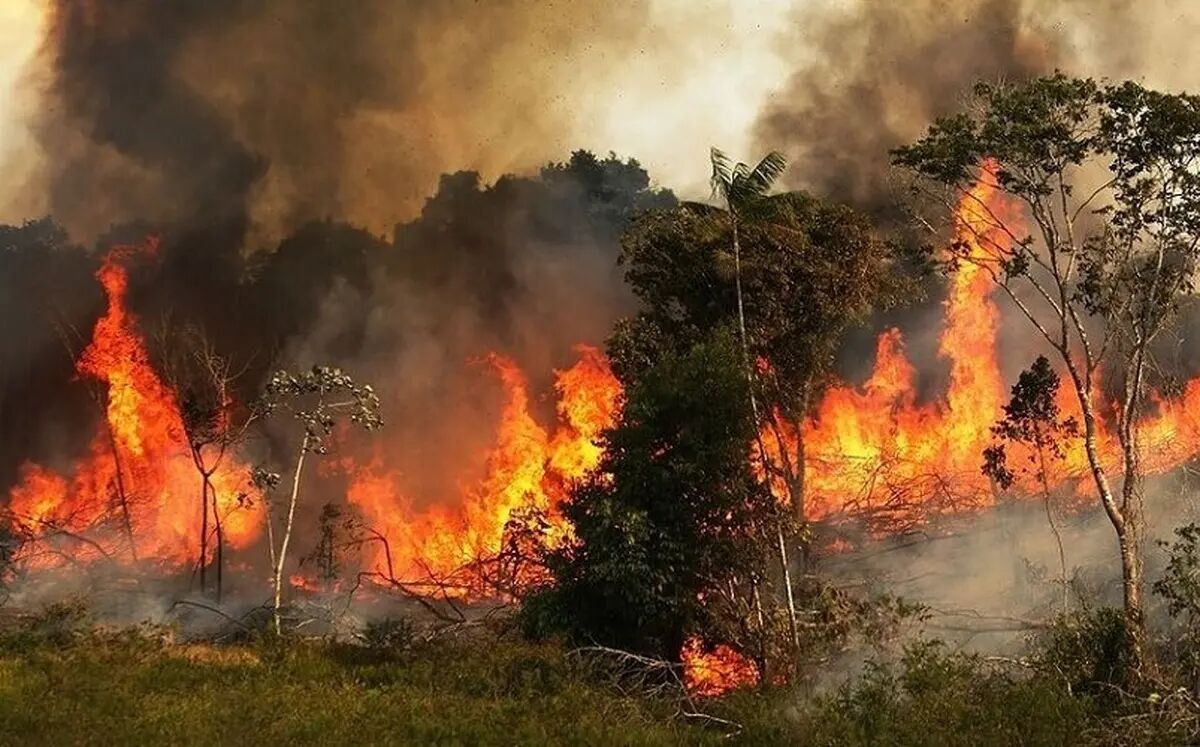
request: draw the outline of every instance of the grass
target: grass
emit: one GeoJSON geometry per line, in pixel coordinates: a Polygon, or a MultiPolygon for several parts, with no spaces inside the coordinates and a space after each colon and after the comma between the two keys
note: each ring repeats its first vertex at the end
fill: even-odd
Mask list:
{"type": "Polygon", "coordinates": [[[0,743],[27,745],[122,744],[466,744],[600,744],[667,745],[716,741],[717,736],[667,720],[648,704],[622,697],[579,679],[559,649],[552,646],[500,643],[486,645],[447,644],[423,647],[417,655],[381,656],[366,649],[318,644],[293,644],[285,648],[254,646],[224,647],[168,645],[133,634],[92,635],[68,642],[25,641],[0,651],[0,743]]]}
{"type": "Polygon", "coordinates": [[[676,707],[663,700],[623,695],[559,647],[489,637],[411,646],[403,635],[383,636],[371,647],[300,640],[223,645],[169,643],[153,631],[79,632],[67,617],[0,634],[0,745],[170,744],[465,745],[674,744],[910,745],[1200,744],[1196,713],[1133,701],[1123,704],[1069,690],[1060,677],[1026,676],[996,669],[973,657],[953,654],[933,643],[914,644],[898,662],[871,665],[855,680],[823,694],[805,695],[785,687],[739,692],[701,707],[745,727],[730,740],[719,729],[674,717],[676,707]]]}

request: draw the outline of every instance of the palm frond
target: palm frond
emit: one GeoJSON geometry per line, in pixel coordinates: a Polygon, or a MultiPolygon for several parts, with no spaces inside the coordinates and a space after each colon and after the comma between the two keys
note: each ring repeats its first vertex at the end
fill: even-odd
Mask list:
{"type": "Polygon", "coordinates": [[[713,196],[727,197],[734,181],[734,166],[731,158],[717,147],[711,147],[710,152],[712,171],[710,182],[713,196]]]}
{"type": "Polygon", "coordinates": [[[778,178],[787,167],[787,160],[779,151],[772,151],[763,158],[745,178],[745,189],[757,195],[762,195],[769,191],[778,178]]]}

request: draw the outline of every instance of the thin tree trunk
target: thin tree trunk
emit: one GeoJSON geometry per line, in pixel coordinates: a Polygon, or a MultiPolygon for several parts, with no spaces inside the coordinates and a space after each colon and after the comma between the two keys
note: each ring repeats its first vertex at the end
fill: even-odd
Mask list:
{"type": "Polygon", "coordinates": [[[276,557],[276,561],[274,577],[274,624],[276,635],[281,635],[281,617],[283,578],[283,573],[294,522],[294,516],[301,476],[308,449],[309,439],[306,433],[302,443],[293,479],[293,483],[289,503],[289,507],[279,551],[276,557]]]}
{"type": "Polygon", "coordinates": [[[216,493],[214,489],[211,494],[211,502],[217,542],[215,556],[216,580],[216,598],[219,603],[222,597],[223,587],[224,534],[222,520],[220,515],[216,493]]]}
{"type": "MultiPolygon", "coordinates": [[[[1122,566],[1124,613],[1129,638],[1131,662],[1134,670],[1141,670],[1144,638],[1144,619],[1141,589],[1142,585],[1142,562],[1138,540],[1140,519],[1117,504],[1100,457],[1097,445],[1097,422],[1090,391],[1090,378],[1086,381],[1081,377],[1070,355],[1063,354],[1080,402],[1084,425],[1084,444],[1091,472],[1103,506],[1117,536],[1122,566]]],[[[1132,447],[1127,438],[1121,438],[1125,462],[1128,469],[1132,447]]],[[[1127,491],[1136,488],[1136,482],[1129,484],[1130,475],[1126,472],[1127,491]]],[[[1133,455],[1133,462],[1136,471],[1136,455],[1133,455]]]]}
{"type": "Polygon", "coordinates": [[[780,524],[777,528],[778,545],[786,596],[787,607],[789,614],[789,629],[794,649],[799,650],[798,629],[793,591],[787,551],[782,527],[780,524]]]}
{"type": "MultiPolygon", "coordinates": [[[[1040,481],[1042,486],[1044,506],[1048,522],[1056,542],[1060,566],[1060,575],[1059,580],[1062,592],[1062,610],[1064,614],[1069,608],[1069,590],[1066,566],[1064,545],[1061,533],[1053,515],[1044,446],[1037,444],[1040,472],[1040,481]]],[[[1041,438],[1039,433],[1038,438],[1040,442],[1041,438]]]]}
{"type": "MultiPolygon", "coordinates": [[[[731,221],[734,257],[735,261],[735,290],[737,305],[740,343],[752,417],[752,425],[762,461],[764,472],[769,480],[769,462],[759,427],[760,423],[758,406],[755,390],[754,372],[749,351],[745,320],[741,279],[740,246],[737,218],[732,206],[728,204],[731,221]]],[[[794,646],[798,647],[798,626],[786,546],[781,528],[777,527],[779,554],[786,600],[790,631],[794,646]]],[[[756,586],[755,595],[757,601],[758,595],[756,586]]]]}
{"type": "Polygon", "coordinates": [[[754,380],[752,364],[749,351],[744,311],[741,277],[740,250],[738,223],[736,215],[730,205],[730,213],[732,228],[733,249],[735,264],[735,290],[738,318],[739,338],[744,368],[748,386],[749,399],[754,425],[757,430],[759,421],[757,401],[754,386],[754,380]]]}
{"type": "Polygon", "coordinates": [[[1134,357],[1131,374],[1126,377],[1126,393],[1119,432],[1121,441],[1124,472],[1122,488],[1122,510],[1126,525],[1124,534],[1120,537],[1124,586],[1125,612],[1129,626],[1131,654],[1139,670],[1144,664],[1145,621],[1142,594],[1144,569],[1143,540],[1144,528],[1142,484],[1139,445],[1139,424],[1143,370],[1145,337],[1138,335],[1138,351],[1134,357]]]}
{"type": "Polygon", "coordinates": [[[128,494],[124,483],[122,466],[117,443],[110,424],[106,429],[114,463],[114,469],[119,501],[122,513],[123,523],[130,550],[131,559],[136,563],[138,559],[130,509],[128,503],[128,494]]]}
{"type": "MultiPolygon", "coordinates": [[[[201,492],[202,519],[200,532],[199,555],[199,568],[200,588],[202,595],[207,589],[208,541],[208,523],[210,506],[209,497],[209,475],[201,468],[202,479],[201,492]]],[[[193,453],[194,460],[200,466],[199,456],[193,453]]]]}

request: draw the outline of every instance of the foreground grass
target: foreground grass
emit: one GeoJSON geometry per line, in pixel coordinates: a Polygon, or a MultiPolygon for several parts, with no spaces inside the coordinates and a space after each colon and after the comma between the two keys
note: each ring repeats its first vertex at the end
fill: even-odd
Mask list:
{"type": "Polygon", "coordinates": [[[0,649],[0,744],[482,744],[606,744],[659,745],[707,742],[718,737],[669,721],[640,703],[581,681],[555,647],[492,643],[486,646],[455,644],[423,647],[417,655],[383,656],[365,649],[311,644],[291,645],[285,649],[254,647],[171,646],[131,634],[108,636],[90,635],[67,643],[29,642],[0,649]]]}
{"type": "Polygon", "coordinates": [[[899,662],[871,666],[852,682],[818,696],[785,688],[739,692],[701,707],[742,727],[732,736],[729,727],[679,718],[677,701],[620,695],[609,681],[556,646],[489,638],[397,648],[363,647],[307,641],[219,646],[172,644],[144,631],[0,633],[0,745],[27,745],[420,744],[510,745],[571,744],[668,745],[680,744],[935,745],[1200,744],[1200,715],[1170,707],[1170,699],[1115,701],[1103,693],[1085,696],[1086,676],[1067,689],[1058,678],[1015,676],[930,644],[913,645],[899,662]]]}

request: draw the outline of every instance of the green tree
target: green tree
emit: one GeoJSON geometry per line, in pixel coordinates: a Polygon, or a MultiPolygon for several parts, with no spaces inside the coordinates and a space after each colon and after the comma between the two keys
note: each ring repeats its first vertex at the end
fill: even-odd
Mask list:
{"type": "Polygon", "coordinates": [[[1141,664],[1144,635],[1142,467],[1138,425],[1146,404],[1152,345],[1177,314],[1181,301],[1192,294],[1200,237],[1200,97],[1159,93],[1133,83],[1104,85],[1059,74],[1016,84],[977,85],[967,112],[936,121],[922,140],[894,151],[894,162],[917,175],[913,189],[950,207],[964,199],[978,219],[965,228],[977,229],[979,252],[959,243],[950,249],[956,259],[981,266],[1061,360],[1080,406],[1084,445],[1097,494],[1118,539],[1126,614],[1135,667],[1141,664]],[[1097,445],[1101,424],[1096,390],[1099,367],[1119,388],[1115,416],[1120,458],[1107,464],[1097,445]],[[1024,217],[994,211],[971,191],[982,179],[1024,205],[1024,217]],[[1124,476],[1119,491],[1109,481],[1113,473],[1124,476]]]}
{"type": "Polygon", "coordinates": [[[746,460],[755,429],[746,409],[746,386],[733,336],[723,334],[682,354],[668,354],[641,377],[629,392],[620,423],[605,435],[605,455],[597,470],[574,489],[562,509],[574,528],[573,540],[547,558],[556,584],[529,603],[535,618],[567,630],[576,638],[666,658],[677,658],[686,637],[694,633],[714,636],[718,599],[747,594],[761,582],[771,550],[772,500],[746,460]]]}
{"type": "Polygon", "coordinates": [[[1039,356],[1028,370],[1022,372],[1013,388],[1010,402],[1004,406],[1004,417],[993,426],[992,431],[998,441],[985,449],[983,470],[1002,490],[1008,490],[1015,481],[1018,472],[1029,476],[1036,481],[1041,492],[1047,520],[1056,542],[1060,568],[1059,582],[1062,590],[1062,610],[1066,612],[1069,602],[1069,591],[1064,544],[1053,509],[1050,482],[1050,465],[1065,458],[1064,443],[1076,435],[1075,419],[1062,417],[1057,399],[1061,382],[1046,356],[1039,356]],[[1028,464],[1014,465],[1008,458],[1010,445],[1017,445],[1028,450],[1028,464]]]}
{"type": "MultiPolygon", "coordinates": [[[[282,632],[281,620],[283,576],[293,529],[304,466],[309,455],[321,455],[328,452],[330,435],[339,420],[347,420],[368,430],[374,430],[382,425],[379,399],[370,385],[357,385],[349,375],[336,368],[314,366],[311,370],[296,374],[280,370],[271,377],[259,405],[262,416],[267,417],[281,411],[287,412],[300,424],[301,432],[279,544],[277,549],[272,500],[268,500],[267,526],[273,574],[274,597],[273,604],[273,623],[277,635],[282,632]]],[[[255,481],[267,495],[280,480],[279,474],[256,470],[255,481]]]]}
{"type": "Polygon", "coordinates": [[[619,323],[608,346],[616,373],[629,383],[667,351],[682,351],[702,340],[712,329],[725,325],[745,330],[743,356],[756,363],[752,385],[763,406],[757,416],[770,437],[772,479],[785,488],[796,522],[806,521],[804,478],[804,424],[810,407],[831,375],[836,351],[846,330],[871,312],[915,291],[910,257],[900,246],[879,241],[866,218],[845,207],[822,202],[803,193],[795,192],[756,199],[751,210],[733,218],[729,212],[694,203],[642,215],[623,237],[621,258],[627,280],[643,304],[638,315],[619,323]],[[728,255],[736,227],[739,258],[728,255]]]}

